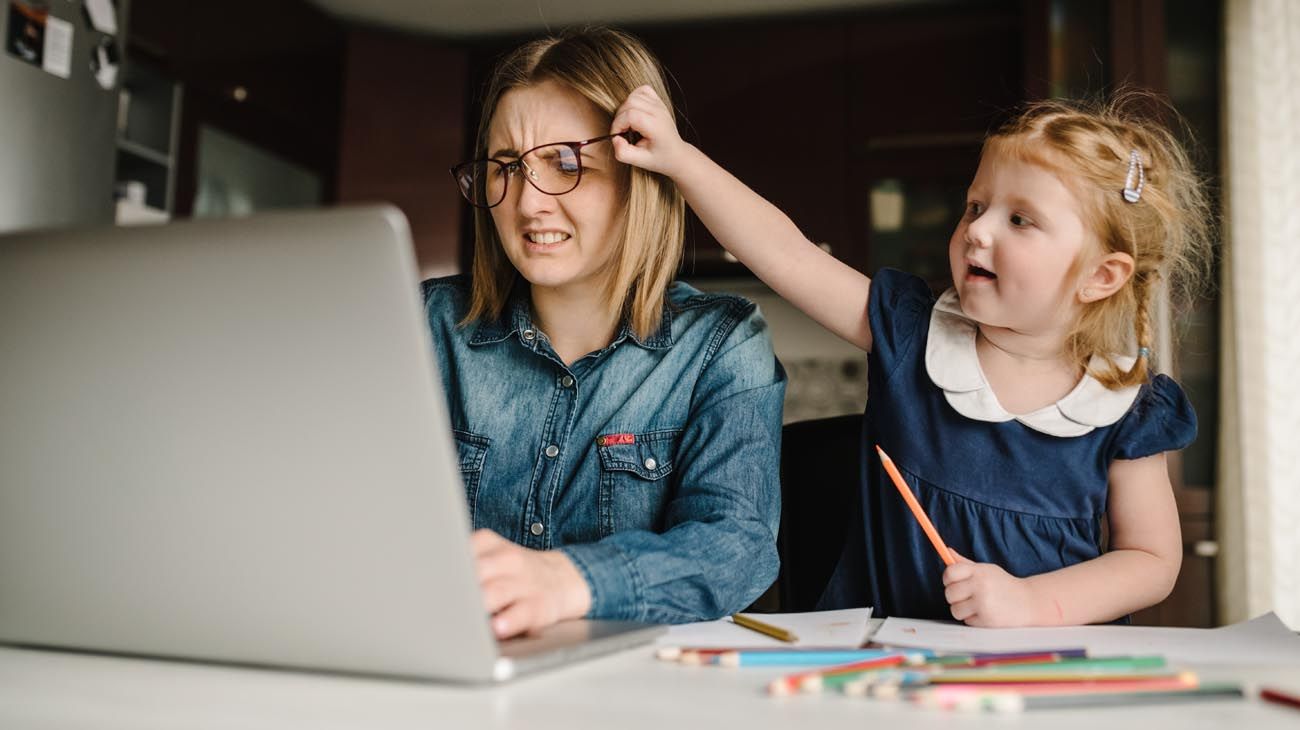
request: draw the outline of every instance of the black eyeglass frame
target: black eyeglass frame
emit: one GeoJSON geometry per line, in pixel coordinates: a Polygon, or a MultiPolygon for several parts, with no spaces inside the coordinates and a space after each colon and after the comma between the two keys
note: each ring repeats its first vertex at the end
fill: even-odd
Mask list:
{"type": "Polygon", "coordinates": [[[641,136],[635,131],[628,130],[623,132],[611,134],[574,142],[553,142],[535,146],[524,152],[512,162],[503,162],[494,158],[488,158],[466,161],[450,167],[450,172],[457,187],[466,201],[475,208],[490,209],[504,201],[508,191],[509,181],[515,172],[528,167],[522,160],[529,154],[544,147],[563,146],[570,148],[574,154],[577,166],[577,172],[572,186],[562,192],[554,193],[542,189],[526,175],[521,177],[538,191],[551,196],[565,195],[575,189],[580,184],[583,171],[581,156],[581,149],[588,145],[621,137],[635,145],[641,136]],[[486,163],[491,163],[503,168],[505,175],[500,198],[496,201],[486,205],[475,203],[460,182],[458,171],[470,166],[486,163]]]}

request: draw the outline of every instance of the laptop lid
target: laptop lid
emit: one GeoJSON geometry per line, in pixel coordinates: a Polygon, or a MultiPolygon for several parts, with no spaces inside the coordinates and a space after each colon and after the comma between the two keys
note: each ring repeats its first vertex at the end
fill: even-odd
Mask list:
{"type": "Polygon", "coordinates": [[[492,679],[497,653],[473,574],[463,489],[431,350],[406,221],[393,207],[262,215],[240,220],[191,222],[155,227],[25,233],[0,238],[0,585],[0,642],[341,671],[476,681],[492,679]]]}

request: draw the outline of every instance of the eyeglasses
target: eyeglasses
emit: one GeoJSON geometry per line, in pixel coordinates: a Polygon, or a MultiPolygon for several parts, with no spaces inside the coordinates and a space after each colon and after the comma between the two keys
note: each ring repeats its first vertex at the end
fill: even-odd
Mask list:
{"type": "Polygon", "coordinates": [[[494,159],[473,160],[453,166],[450,171],[464,197],[471,205],[481,208],[492,208],[504,200],[509,178],[517,173],[525,173],[521,176],[538,191],[553,196],[563,195],[577,188],[582,176],[581,151],[583,147],[621,136],[634,144],[639,135],[629,131],[594,138],[577,142],[548,143],[528,150],[512,162],[504,162],[494,159]]]}

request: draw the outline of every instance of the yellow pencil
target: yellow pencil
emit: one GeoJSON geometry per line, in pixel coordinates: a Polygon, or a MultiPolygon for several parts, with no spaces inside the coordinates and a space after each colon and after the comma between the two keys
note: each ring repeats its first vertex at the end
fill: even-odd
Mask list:
{"type": "Polygon", "coordinates": [[[734,623],[738,625],[777,639],[786,642],[794,643],[798,638],[790,631],[758,620],[748,616],[738,613],[731,617],[734,623]]]}

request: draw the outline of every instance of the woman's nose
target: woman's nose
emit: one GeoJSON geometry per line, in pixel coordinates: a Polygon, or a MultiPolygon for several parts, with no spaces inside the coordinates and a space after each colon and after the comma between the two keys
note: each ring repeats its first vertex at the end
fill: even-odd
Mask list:
{"type": "Polygon", "coordinates": [[[529,170],[525,168],[518,172],[518,181],[520,188],[518,206],[520,213],[529,216],[544,212],[549,212],[553,205],[554,197],[540,191],[529,178],[529,170]]]}

